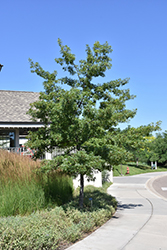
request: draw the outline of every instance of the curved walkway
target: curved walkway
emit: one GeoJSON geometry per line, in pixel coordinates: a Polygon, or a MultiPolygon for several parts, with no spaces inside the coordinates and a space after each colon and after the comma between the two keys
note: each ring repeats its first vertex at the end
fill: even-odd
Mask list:
{"type": "Polygon", "coordinates": [[[108,222],[86,238],[68,248],[68,250],[143,250],[167,250],[167,200],[161,196],[153,189],[152,184],[154,180],[160,176],[166,175],[167,172],[160,172],[158,173],[150,173],[133,176],[119,177],[114,177],[114,184],[109,187],[108,192],[118,200],[118,208],[116,214],[108,222]]]}

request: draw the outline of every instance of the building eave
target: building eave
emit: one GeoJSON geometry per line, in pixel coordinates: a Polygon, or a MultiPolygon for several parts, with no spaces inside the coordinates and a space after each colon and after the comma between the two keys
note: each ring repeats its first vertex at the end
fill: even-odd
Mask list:
{"type": "Polygon", "coordinates": [[[12,123],[8,122],[4,123],[6,122],[0,122],[0,129],[9,129],[24,128],[39,128],[44,126],[42,123],[24,122],[23,123],[19,122],[10,122],[12,123]]]}

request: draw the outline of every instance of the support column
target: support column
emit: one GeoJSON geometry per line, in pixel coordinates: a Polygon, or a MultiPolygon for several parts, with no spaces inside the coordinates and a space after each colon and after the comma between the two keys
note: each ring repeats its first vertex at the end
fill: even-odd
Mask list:
{"type": "Polygon", "coordinates": [[[19,129],[15,129],[15,147],[19,147],[19,129]]]}
{"type": "Polygon", "coordinates": [[[47,160],[51,160],[52,158],[52,154],[48,152],[45,152],[45,159],[47,160]]]}
{"type": "Polygon", "coordinates": [[[111,167],[111,171],[108,171],[109,177],[108,175],[109,181],[113,183],[113,169],[111,167]]]}

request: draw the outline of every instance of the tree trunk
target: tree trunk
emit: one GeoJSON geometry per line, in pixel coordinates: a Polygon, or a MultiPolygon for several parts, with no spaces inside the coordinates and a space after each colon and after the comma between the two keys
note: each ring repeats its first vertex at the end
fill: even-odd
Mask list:
{"type": "Polygon", "coordinates": [[[83,204],[84,194],[84,177],[81,173],[80,176],[80,189],[79,204],[80,208],[83,208],[83,204]]]}

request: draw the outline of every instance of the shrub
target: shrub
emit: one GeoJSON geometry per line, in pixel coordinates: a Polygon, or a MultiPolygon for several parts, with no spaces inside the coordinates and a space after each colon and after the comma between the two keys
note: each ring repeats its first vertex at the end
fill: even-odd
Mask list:
{"type": "Polygon", "coordinates": [[[26,217],[17,216],[15,217],[9,217],[0,219],[0,249],[56,249],[57,246],[60,240],[62,240],[63,234],[65,234],[64,228],[68,225],[70,225],[70,222],[68,218],[66,218],[65,214],[62,208],[56,208],[49,212],[45,211],[41,212],[42,213],[37,212],[26,217]]]}

